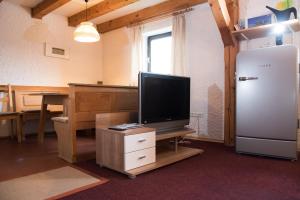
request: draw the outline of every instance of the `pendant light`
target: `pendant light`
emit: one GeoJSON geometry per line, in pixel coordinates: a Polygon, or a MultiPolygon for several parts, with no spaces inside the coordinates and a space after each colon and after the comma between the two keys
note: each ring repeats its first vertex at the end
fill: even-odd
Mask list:
{"type": "Polygon", "coordinates": [[[100,40],[100,36],[98,32],[93,23],[88,21],[87,18],[87,6],[88,0],[85,0],[86,6],[86,21],[80,23],[76,28],[73,35],[75,41],[89,43],[96,42],[100,40]]]}

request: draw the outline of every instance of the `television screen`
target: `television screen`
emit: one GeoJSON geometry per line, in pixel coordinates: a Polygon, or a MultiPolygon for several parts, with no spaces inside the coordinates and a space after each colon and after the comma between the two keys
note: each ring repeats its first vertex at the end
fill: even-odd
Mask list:
{"type": "Polygon", "coordinates": [[[140,106],[140,123],[144,124],[162,122],[180,120],[184,120],[189,119],[190,115],[190,78],[184,77],[171,76],[154,74],[148,73],[141,73],[139,78],[140,106]]]}

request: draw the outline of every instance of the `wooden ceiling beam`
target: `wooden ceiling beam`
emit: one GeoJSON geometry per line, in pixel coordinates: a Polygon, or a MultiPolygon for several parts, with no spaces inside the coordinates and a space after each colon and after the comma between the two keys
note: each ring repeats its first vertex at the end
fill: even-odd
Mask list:
{"type": "Polygon", "coordinates": [[[68,18],[69,26],[76,26],[82,22],[87,20],[90,20],[108,13],[121,8],[129,5],[138,1],[140,0],[105,0],[87,9],[87,17],[85,10],[82,11],[68,18]]]}
{"type": "Polygon", "coordinates": [[[234,25],[231,19],[227,6],[226,0],[208,0],[208,2],[210,6],[212,11],[223,41],[225,47],[226,46],[234,46],[236,43],[236,41],[232,34],[233,29],[234,31],[233,25],[234,25]]]}
{"type": "Polygon", "coordinates": [[[40,19],[44,16],[48,14],[54,10],[58,8],[71,1],[72,0],[45,0],[41,2],[33,8],[32,7],[31,14],[33,18],[36,18],[40,19]]]}
{"type": "Polygon", "coordinates": [[[169,0],[164,2],[141,10],[112,20],[107,22],[102,23],[97,25],[98,31],[101,33],[109,32],[110,31],[130,25],[154,18],[175,12],[184,9],[203,3],[207,3],[207,0],[169,0]]]}

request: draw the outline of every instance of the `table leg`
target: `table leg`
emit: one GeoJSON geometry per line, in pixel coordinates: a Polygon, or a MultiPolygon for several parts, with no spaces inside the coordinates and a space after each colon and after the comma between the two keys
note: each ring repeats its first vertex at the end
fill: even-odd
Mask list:
{"type": "Polygon", "coordinates": [[[178,148],[178,137],[175,137],[175,143],[174,141],[175,145],[175,151],[177,154],[178,148]]]}
{"type": "Polygon", "coordinates": [[[68,116],[68,105],[69,101],[67,97],[66,99],[65,96],[62,100],[63,110],[63,115],[64,117],[68,116]]]}
{"type": "Polygon", "coordinates": [[[38,137],[39,143],[43,143],[44,141],[44,131],[46,119],[47,111],[47,106],[48,106],[45,102],[45,98],[43,97],[41,106],[40,119],[38,133],[38,137]]]}
{"type": "Polygon", "coordinates": [[[19,115],[16,119],[16,129],[17,135],[18,143],[21,143],[23,138],[21,137],[23,137],[21,127],[21,118],[19,115]]]}
{"type": "Polygon", "coordinates": [[[14,124],[15,126],[14,121],[15,120],[10,120],[10,127],[11,131],[10,129],[11,133],[11,138],[14,139],[15,134],[15,130],[16,131],[14,127],[15,127],[14,124]]]}

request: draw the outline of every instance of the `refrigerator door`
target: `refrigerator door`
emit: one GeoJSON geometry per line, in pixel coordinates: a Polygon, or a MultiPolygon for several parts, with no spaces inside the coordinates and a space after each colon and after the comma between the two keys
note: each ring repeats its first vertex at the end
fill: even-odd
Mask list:
{"type": "Polygon", "coordinates": [[[237,58],[236,91],[236,125],[237,136],[242,137],[282,140],[296,140],[297,124],[297,97],[298,93],[297,89],[298,55],[298,51],[296,47],[290,46],[280,46],[276,47],[240,52],[237,58]]]}

